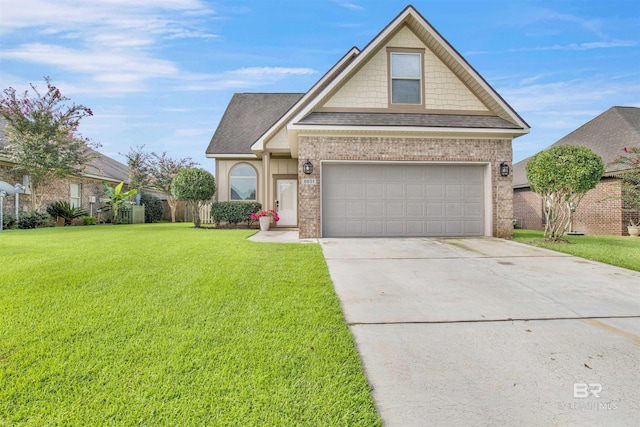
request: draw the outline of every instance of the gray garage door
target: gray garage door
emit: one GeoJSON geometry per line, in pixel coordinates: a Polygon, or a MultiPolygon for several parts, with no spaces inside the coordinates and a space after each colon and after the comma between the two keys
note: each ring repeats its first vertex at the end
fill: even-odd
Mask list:
{"type": "Polygon", "coordinates": [[[484,234],[484,167],[480,165],[389,164],[342,163],[323,163],[322,168],[322,225],[323,237],[432,236],[479,236],[484,234]]]}

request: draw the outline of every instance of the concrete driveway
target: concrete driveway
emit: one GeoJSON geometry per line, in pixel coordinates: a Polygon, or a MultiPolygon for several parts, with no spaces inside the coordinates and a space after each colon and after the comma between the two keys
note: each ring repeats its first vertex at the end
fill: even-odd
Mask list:
{"type": "Polygon", "coordinates": [[[359,350],[379,412],[386,426],[471,425],[640,425],[640,273],[499,239],[320,239],[321,244],[335,288],[359,350]]]}

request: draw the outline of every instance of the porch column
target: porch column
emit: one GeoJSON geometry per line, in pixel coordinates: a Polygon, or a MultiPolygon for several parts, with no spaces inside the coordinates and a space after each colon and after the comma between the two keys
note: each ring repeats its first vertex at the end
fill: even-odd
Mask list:
{"type": "Polygon", "coordinates": [[[270,187],[271,183],[270,176],[270,152],[263,152],[262,162],[263,170],[263,193],[262,199],[263,209],[266,210],[273,209],[273,203],[272,198],[270,194],[270,187]]]}

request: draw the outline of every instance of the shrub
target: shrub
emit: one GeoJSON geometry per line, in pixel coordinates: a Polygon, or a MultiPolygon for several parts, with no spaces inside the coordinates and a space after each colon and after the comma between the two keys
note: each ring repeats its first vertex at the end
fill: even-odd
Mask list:
{"type": "Polygon", "coordinates": [[[176,174],[171,183],[171,190],[174,197],[178,200],[185,201],[192,212],[194,225],[197,229],[201,227],[200,209],[204,204],[210,202],[216,192],[215,178],[211,173],[203,169],[197,168],[189,168],[182,170],[176,174]]]}
{"type": "Polygon", "coordinates": [[[83,223],[85,226],[96,225],[97,225],[97,220],[95,217],[91,216],[84,216],[83,219],[83,223]]]}
{"type": "Polygon", "coordinates": [[[2,226],[3,229],[10,229],[15,228],[16,224],[16,219],[14,215],[7,213],[3,213],[2,226]]]}
{"type": "Polygon", "coordinates": [[[52,226],[53,224],[49,214],[35,211],[21,214],[18,222],[18,229],[31,229],[52,226]]]}
{"type": "Polygon", "coordinates": [[[159,198],[153,195],[147,194],[142,194],[140,200],[141,205],[145,205],[145,223],[150,223],[157,222],[161,221],[163,216],[164,210],[162,202],[159,198]]]}
{"type": "Polygon", "coordinates": [[[73,220],[76,218],[80,218],[87,215],[88,213],[85,209],[78,207],[72,207],[69,202],[63,201],[51,203],[47,208],[47,213],[53,217],[63,218],[65,226],[71,225],[73,220]]]}
{"type": "Polygon", "coordinates": [[[253,221],[251,217],[251,214],[262,209],[262,205],[258,202],[240,201],[230,201],[226,202],[217,202],[212,204],[211,212],[212,218],[218,227],[222,221],[231,224],[237,224],[246,221],[249,228],[253,221]]]}

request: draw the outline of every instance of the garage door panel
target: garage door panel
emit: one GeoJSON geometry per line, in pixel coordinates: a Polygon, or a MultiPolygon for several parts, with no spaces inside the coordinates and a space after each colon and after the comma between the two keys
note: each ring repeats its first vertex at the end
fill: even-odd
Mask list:
{"type": "Polygon", "coordinates": [[[444,188],[442,185],[428,184],[426,186],[427,192],[426,190],[426,195],[427,199],[431,200],[432,199],[442,199],[444,196],[444,188]]]}
{"type": "Polygon", "coordinates": [[[481,218],[483,213],[482,203],[465,203],[464,210],[464,215],[468,217],[474,217],[481,218]]]}
{"type": "Polygon", "coordinates": [[[417,183],[419,184],[407,184],[406,187],[406,195],[408,199],[422,199],[424,196],[424,187],[422,183],[417,183]]]}
{"type": "Polygon", "coordinates": [[[390,217],[400,217],[404,216],[405,204],[403,203],[387,203],[386,205],[385,216],[390,217]]]}
{"type": "Polygon", "coordinates": [[[464,226],[465,226],[464,230],[464,234],[467,235],[478,235],[482,233],[482,228],[483,226],[482,221],[465,221],[464,226]]]}
{"type": "Polygon", "coordinates": [[[484,166],[479,165],[433,164],[373,164],[349,163],[322,164],[322,236],[462,236],[482,235],[484,231],[484,166]]]}
{"type": "Polygon", "coordinates": [[[464,203],[460,202],[461,203],[446,203],[445,208],[445,215],[448,217],[459,217],[463,216],[464,208],[464,203]]]}
{"type": "Polygon", "coordinates": [[[445,204],[443,203],[427,203],[427,217],[441,217],[445,215],[445,204]]]}
{"type": "Polygon", "coordinates": [[[401,183],[390,183],[386,185],[386,197],[389,199],[405,199],[405,185],[401,183]]]}
{"type": "Polygon", "coordinates": [[[384,184],[382,183],[369,183],[367,184],[366,185],[366,196],[365,194],[366,199],[382,198],[384,194],[384,184]]]}
{"type": "Polygon", "coordinates": [[[406,229],[407,235],[412,236],[423,236],[426,234],[425,223],[424,221],[419,221],[410,220],[406,221],[406,229]]]}
{"type": "Polygon", "coordinates": [[[359,199],[362,198],[365,192],[363,183],[348,183],[343,187],[345,187],[345,191],[344,193],[346,197],[347,198],[351,199],[355,198],[359,199]]]}
{"type": "Polygon", "coordinates": [[[482,200],[483,191],[483,187],[481,185],[477,184],[468,184],[464,186],[464,195],[466,200],[482,200]]]}
{"type": "MultiPolygon", "coordinates": [[[[406,206],[406,212],[407,216],[412,217],[420,217],[424,216],[425,212],[425,205],[422,203],[407,203],[406,206]]],[[[412,220],[407,220],[410,221],[412,220]]]]}
{"type": "Polygon", "coordinates": [[[405,169],[392,166],[388,166],[384,168],[384,174],[386,179],[389,180],[394,180],[403,181],[405,178],[405,169]]]}
{"type": "Polygon", "coordinates": [[[386,227],[385,234],[396,235],[404,235],[404,221],[392,220],[390,221],[386,221],[386,227]]]}
{"type": "Polygon", "coordinates": [[[366,217],[383,217],[384,215],[384,204],[379,202],[377,203],[367,203],[366,206],[366,211],[365,213],[366,217]]]}
{"type": "Polygon", "coordinates": [[[364,214],[364,207],[363,203],[359,202],[347,202],[346,204],[345,202],[346,210],[345,216],[348,217],[362,217],[364,214]]]}
{"type": "Polygon", "coordinates": [[[374,235],[380,236],[385,234],[384,231],[384,221],[380,220],[374,221],[376,220],[367,220],[366,223],[366,233],[367,235],[376,236],[374,235]]]}
{"type": "Polygon", "coordinates": [[[438,236],[444,235],[443,234],[443,221],[439,220],[435,221],[428,220],[427,222],[426,220],[427,230],[427,235],[438,236]]]}
{"type": "Polygon", "coordinates": [[[360,236],[364,234],[363,224],[361,220],[356,221],[345,221],[343,228],[345,231],[341,234],[337,235],[360,236]]]}
{"type": "Polygon", "coordinates": [[[463,221],[459,220],[452,220],[448,219],[446,220],[445,221],[445,231],[447,234],[452,236],[463,235],[463,221]]]}

